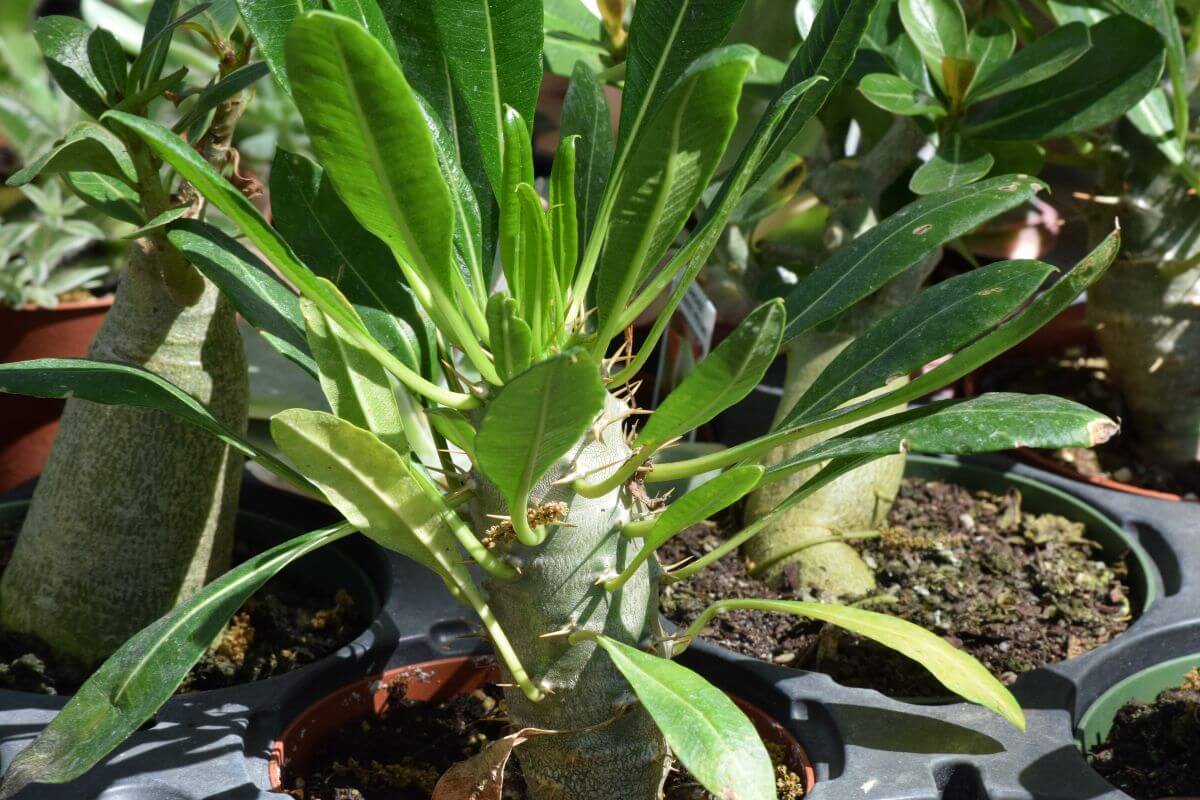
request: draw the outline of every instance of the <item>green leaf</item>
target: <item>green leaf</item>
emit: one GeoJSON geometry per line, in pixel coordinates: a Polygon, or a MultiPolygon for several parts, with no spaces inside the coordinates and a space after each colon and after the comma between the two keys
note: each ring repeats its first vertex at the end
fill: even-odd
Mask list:
{"type": "Polygon", "coordinates": [[[1127,112],[1126,116],[1139,132],[1150,139],[1171,164],[1178,166],[1185,162],[1185,152],[1176,135],[1169,100],[1161,87],[1156,87],[1134,107],[1127,112]]]}
{"type": "Polygon", "coordinates": [[[137,113],[144,113],[150,102],[169,91],[176,91],[189,71],[187,67],[181,67],[168,75],[153,82],[143,89],[126,97],[119,103],[113,108],[120,111],[131,111],[137,113]]]}
{"type": "Polygon", "coordinates": [[[968,97],[974,97],[974,87],[980,84],[986,79],[1001,65],[1010,59],[1015,49],[1016,35],[1008,23],[999,17],[986,17],[969,33],[967,41],[967,53],[976,66],[972,86],[968,93],[968,97]]]}
{"type": "Polygon", "coordinates": [[[527,268],[522,262],[523,255],[519,253],[522,234],[522,205],[517,190],[521,184],[532,185],[534,181],[534,170],[532,156],[532,147],[529,130],[519,113],[511,107],[506,107],[503,124],[503,164],[501,184],[497,195],[500,207],[500,251],[502,265],[509,292],[520,301],[523,295],[522,284],[527,268]]]}
{"type": "Polygon", "coordinates": [[[284,455],[313,480],[333,506],[342,513],[350,524],[384,547],[394,550],[446,577],[463,575],[465,571],[453,537],[442,516],[448,511],[442,502],[423,485],[416,467],[373,434],[331,414],[301,409],[291,409],[272,416],[270,427],[273,439],[284,455]]]}
{"type": "Polygon", "coordinates": [[[786,320],[782,301],[777,299],[762,305],[746,317],[730,335],[708,355],[660,405],[649,418],[634,443],[635,447],[657,448],[673,438],[693,430],[742,399],[759,383],[778,352],[786,320]]]}
{"type": "Polygon", "coordinates": [[[62,16],[49,16],[39,19],[34,25],[33,32],[51,74],[62,91],[84,111],[94,117],[102,115],[108,106],[104,96],[105,88],[93,70],[88,53],[88,43],[94,29],[80,19],[62,16]]]}
{"type": "Polygon", "coordinates": [[[507,382],[487,404],[475,438],[477,465],[506,498],[514,527],[525,544],[536,539],[528,529],[527,504],[530,491],[549,468],[578,444],[603,406],[605,394],[598,365],[581,349],[577,348],[540,361],[507,382]]]}
{"type": "Polygon", "coordinates": [[[542,72],[543,13],[541,0],[432,0],[432,11],[450,72],[473,121],[486,172],[495,190],[500,191],[505,105],[512,106],[525,119],[533,119],[542,72]]]}
{"type": "Polygon", "coordinates": [[[774,774],[770,759],[753,725],[726,694],[692,671],[671,661],[639,650],[605,636],[595,639],[627,680],[640,701],[664,735],[673,753],[696,780],[716,797],[743,800],[772,800],[776,797],[774,774]]]}
{"type": "Polygon", "coordinates": [[[365,29],[350,20],[323,12],[309,12],[292,24],[286,49],[296,102],[320,160],[342,199],[366,229],[384,241],[398,256],[410,260],[417,273],[453,297],[452,269],[453,210],[448,189],[440,173],[433,141],[416,98],[395,61],[365,29]]]}
{"type": "Polygon", "coordinates": [[[1122,15],[1103,20],[1090,28],[1092,47],[1066,69],[1047,79],[973,106],[968,114],[963,133],[972,137],[1003,140],[1056,138],[1093,129],[1118,117],[1134,106],[1157,84],[1164,62],[1162,40],[1155,31],[1130,17],[1122,15]]]}
{"type": "Polygon", "coordinates": [[[1125,13],[1139,20],[1160,33],[1165,43],[1167,71],[1171,83],[1172,117],[1180,147],[1184,145],[1184,138],[1190,127],[1188,103],[1189,87],[1189,69],[1187,48],[1181,31],[1175,3],[1170,0],[1114,0],[1114,5],[1125,13]]]}
{"type": "Polygon", "coordinates": [[[579,218],[576,199],[576,148],[578,136],[561,138],[551,172],[549,194],[549,210],[553,247],[553,259],[560,287],[568,287],[573,280],[579,257],[579,218]]]}
{"type": "Polygon", "coordinates": [[[294,561],[353,532],[349,524],[342,523],[298,536],[248,559],[203,588],[198,593],[131,637],[93,674],[33,742],[14,759],[0,783],[0,796],[10,797],[30,783],[63,783],[86,773],[142,725],[166,702],[246,600],[269,580],[294,561]]]}
{"type": "Polygon", "coordinates": [[[324,12],[309,12],[291,25],[286,48],[294,96],[314,148],[340,196],[362,225],[390,246],[410,287],[445,335],[462,348],[490,383],[497,379],[462,311],[482,324],[482,309],[474,305],[453,254],[454,206],[439,165],[438,154],[419,102],[394,59],[363,27],[348,19],[324,12]]]}
{"type": "Polygon", "coordinates": [[[751,66],[755,52],[749,47],[737,45],[708,53],[689,68],[665,97],[632,149],[615,196],[615,208],[599,265],[596,294],[602,328],[614,315],[619,315],[638,283],[658,264],[694,209],[718,164],[736,124],[738,103],[743,82],[751,66]]]}
{"type": "MultiPolygon", "coordinates": [[[[826,412],[817,417],[800,422],[791,413],[776,426],[785,435],[801,435],[818,432],[869,417],[879,412],[919,398],[948,385],[1026,339],[1070,305],[1083,291],[1103,274],[1115,259],[1120,247],[1120,234],[1115,230],[1089,254],[1021,311],[998,328],[971,343],[932,369],[894,390],[850,405],[826,412]]],[[[731,448],[725,455],[737,457],[756,444],[749,444],[743,448],[731,448]]]]}
{"type": "Polygon", "coordinates": [[[830,410],[881,386],[890,379],[906,375],[971,341],[1005,319],[1028,299],[1055,269],[1049,265],[1034,261],[1008,261],[989,265],[941,282],[923,291],[911,301],[888,314],[859,336],[835,357],[797,401],[788,415],[790,419],[800,419],[830,410]]]}
{"type": "Polygon", "coordinates": [[[112,218],[139,226],[145,223],[140,207],[140,198],[137,192],[121,180],[100,173],[89,171],[85,172],[71,172],[63,176],[65,181],[74,194],[89,206],[112,218]]]}
{"type": "Polygon", "coordinates": [[[104,174],[122,181],[131,186],[136,186],[137,180],[136,171],[128,151],[119,138],[96,122],[84,121],[73,126],[63,138],[47,151],[9,178],[8,185],[17,186],[28,184],[40,175],[48,175],[72,172],[88,172],[104,174]]]}
{"type": "Polygon", "coordinates": [[[977,77],[969,92],[970,99],[974,102],[1040,82],[1061,72],[1085,54],[1091,46],[1091,38],[1087,27],[1078,21],[1057,27],[1025,47],[1001,64],[986,77],[977,77]]]}
{"type": "Polygon", "coordinates": [[[926,196],[906,206],[840,249],[797,285],[787,298],[788,320],[785,342],[834,316],[875,291],[892,278],[916,264],[940,246],[970,231],[980,224],[1026,202],[1044,187],[1033,178],[1009,175],[926,196]]]}
{"type": "Polygon", "coordinates": [[[560,124],[560,134],[563,139],[579,136],[576,152],[576,193],[580,242],[585,244],[589,240],[609,176],[614,154],[611,115],[604,90],[592,70],[583,64],[576,63],[564,101],[560,124]]]}
{"type": "MultiPolygon", "coordinates": [[[[188,130],[202,120],[221,103],[248,88],[268,73],[268,66],[263,62],[258,62],[238,68],[216,82],[204,88],[198,95],[195,102],[173,127],[174,132],[180,133],[188,130]]],[[[191,138],[194,142],[199,137],[193,135],[191,138]]]]}
{"type": "MultiPolygon", "coordinates": [[[[714,604],[717,610],[752,607],[757,610],[798,615],[834,625],[895,650],[918,662],[951,692],[996,712],[1021,730],[1025,729],[1024,714],[1019,704],[1011,694],[986,668],[970,655],[956,648],[940,637],[906,620],[857,608],[825,603],[778,600],[735,600],[714,604]]],[[[714,614],[709,610],[701,617],[710,620],[714,614]]]]}
{"type": "Polygon", "coordinates": [[[906,116],[929,116],[934,118],[944,116],[945,109],[937,98],[901,77],[886,73],[874,73],[864,77],[859,85],[859,91],[871,102],[886,111],[906,116]]]}
{"type": "Polygon", "coordinates": [[[253,36],[262,57],[281,86],[288,92],[292,92],[285,54],[285,44],[289,29],[294,21],[305,12],[321,8],[321,0],[237,0],[237,4],[247,28],[253,36]]]}
{"type": "Polygon", "coordinates": [[[763,481],[775,480],[805,467],[833,458],[864,455],[886,455],[910,452],[945,454],[966,454],[1001,451],[1022,447],[1042,448],[1093,447],[1107,441],[1120,427],[1102,414],[1075,402],[1051,396],[1002,393],[989,393],[974,398],[938,401],[866,423],[848,432],[826,440],[769,467],[763,481]]]}
{"type": "MultiPolygon", "coordinates": [[[[409,450],[394,386],[388,374],[372,356],[343,333],[337,324],[324,315],[311,301],[301,300],[300,305],[306,326],[307,340],[318,367],[321,386],[333,412],[340,418],[372,433],[381,441],[404,456],[409,450]]],[[[346,300],[345,305],[350,314],[355,312],[346,300]]]]}
{"type": "Polygon", "coordinates": [[[642,131],[667,101],[667,95],[700,58],[705,56],[724,40],[741,10],[744,0],[639,0],[635,8],[629,31],[625,81],[622,100],[618,139],[623,153],[642,135],[642,131]]]}
{"type": "Polygon", "coordinates": [[[202,157],[175,134],[152,121],[121,112],[111,111],[104,118],[138,135],[214,206],[229,218],[300,293],[317,303],[323,312],[335,319],[407,386],[427,397],[450,407],[460,407],[474,404],[469,400],[425,379],[390,353],[364,329],[359,321],[345,311],[340,302],[294,254],[280,234],[266,222],[245,196],[220,175],[202,157]]]}
{"type": "Polygon", "coordinates": [[[909,183],[909,189],[915,194],[922,195],[937,192],[971,183],[987,175],[994,165],[994,158],[991,153],[976,143],[966,140],[957,133],[946,134],[932,157],[915,171],[909,183]]]}
{"type": "Polygon", "coordinates": [[[463,413],[449,409],[436,407],[426,409],[425,413],[433,428],[451,443],[463,450],[471,461],[475,460],[474,448],[475,428],[470,419],[463,413]]]}
{"type": "Polygon", "coordinates": [[[517,261],[521,264],[518,303],[523,318],[530,322],[532,353],[537,358],[550,345],[554,333],[559,327],[564,307],[553,259],[552,234],[538,194],[530,184],[522,184],[517,187],[516,194],[519,202],[521,231],[517,247],[517,261]]]}
{"type": "Polygon", "coordinates": [[[124,364],[77,359],[47,358],[0,365],[0,392],[47,398],[75,397],[101,404],[139,407],[166,413],[206,431],[240,452],[259,461],[264,466],[302,488],[308,487],[307,481],[273,457],[251,445],[214,416],[198,401],[171,383],[144,369],[124,364]]]}
{"type": "Polygon", "coordinates": [[[528,325],[519,315],[516,300],[500,292],[490,297],[486,313],[489,330],[489,337],[497,370],[502,380],[507,381],[529,368],[532,354],[532,334],[528,325]]]}
{"type": "MultiPolygon", "coordinates": [[[[156,82],[160,77],[166,61],[175,29],[182,19],[175,19],[180,0],[154,0],[146,19],[140,50],[130,70],[129,79],[130,95],[156,82]]],[[[194,10],[183,15],[187,17],[195,14],[194,10]]]]}
{"type": "MultiPolygon", "coordinates": [[[[826,79],[813,84],[790,106],[781,122],[771,123],[775,128],[766,151],[751,167],[757,180],[775,162],[826,102],[854,61],[856,52],[879,0],[824,0],[805,39],[790,63],[787,72],[772,103],[772,108],[777,108],[785,96],[795,88],[815,78],[826,79]]],[[[772,115],[768,112],[760,119],[755,135],[762,131],[772,115]]]]}
{"type": "Polygon", "coordinates": [[[340,198],[326,173],[311,159],[279,149],[272,164],[270,182],[274,226],[284,237],[304,263],[313,265],[315,274],[332,282],[353,305],[371,335],[404,363],[430,377],[437,374],[436,332],[426,314],[422,314],[410,289],[398,278],[393,255],[382,241],[364,229],[340,198]]]}
{"type": "Polygon", "coordinates": [[[96,28],[87,39],[87,54],[92,71],[104,90],[107,103],[112,104],[118,103],[125,91],[128,65],[126,54],[113,34],[102,28],[96,28]]]}
{"type": "Polygon", "coordinates": [[[943,60],[948,57],[960,58],[968,56],[966,22],[962,8],[957,0],[898,0],[900,17],[905,30],[917,46],[930,72],[940,87],[946,88],[943,76],[943,60]]]}
{"type": "Polygon", "coordinates": [[[317,367],[309,351],[304,334],[304,323],[297,296],[278,279],[272,271],[240,243],[213,226],[198,220],[185,220],[174,223],[166,236],[170,242],[183,253],[193,265],[218,286],[247,322],[262,333],[272,346],[311,375],[317,375],[317,367]]]}
{"type": "Polygon", "coordinates": [[[182,218],[192,210],[192,206],[188,204],[169,208],[148,221],[140,227],[129,233],[125,234],[120,238],[127,240],[133,240],[141,238],[161,229],[182,218]]]}
{"type": "Polygon", "coordinates": [[[377,0],[325,0],[330,11],[353,20],[364,28],[400,63],[400,56],[387,20],[377,0]]]}

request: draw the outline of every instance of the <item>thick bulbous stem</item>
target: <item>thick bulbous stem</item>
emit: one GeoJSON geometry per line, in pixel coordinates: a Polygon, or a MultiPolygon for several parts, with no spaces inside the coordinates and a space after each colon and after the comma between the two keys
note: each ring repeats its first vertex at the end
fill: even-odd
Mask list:
{"type": "MultiPolygon", "coordinates": [[[[784,583],[828,598],[866,594],[875,587],[874,574],[851,545],[830,539],[842,534],[874,529],[883,524],[898,489],[904,469],[904,456],[890,456],[870,463],[839,478],[783,513],[742,547],[751,569],[767,582],[784,583]]],[[[784,416],[835,356],[853,340],[847,335],[809,332],[788,345],[788,370],[776,421],[784,416]]],[[[745,506],[747,523],[761,518],[820,470],[819,464],[754,491],[745,506]]],[[[765,461],[774,464],[845,430],[840,427],[787,444],[771,452],[765,461]]]]}
{"type": "MultiPolygon", "coordinates": [[[[567,504],[564,525],[552,525],[543,544],[531,548],[512,541],[509,552],[522,571],[518,580],[491,579],[486,585],[489,605],[523,661],[525,669],[548,696],[533,703],[517,688],[505,689],[510,715],[516,726],[553,730],[561,733],[533,737],[516,751],[532,800],[654,800],[666,775],[667,751],[664,739],[609,658],[591,642],[569,645],[566,630],[592,630],[631,645],[642,645],[659,634],[657,564],[649,563],[617,592],[609,594],[597,580],[620,571],[639,552],[640,541],[621,536],[619,527],[637,513],[637,503],[625,487],[594,500],[575,495],[568,483],[553,485],[564,475],[600,470],[590,477],[606,476],[616,468],[605,466],[632,455],[619,424],[611,424],[597,439],[589,434],[562,462],[552,468],[533,491],[530,505],[557,502],[567,504]]],[[[495,521],[485,515],[508,513],[498,494],[479,476],[484,485],[474,511],[479,531],[495,521]]],[[[605,409],[606,419],[615,419],[625,407],[610,396],[605,409]]]]}
{"type": "Polygon", "coordinates": [[[1151,454],[1170,464],[1182,466],[1200,461],[1200,369],[1196,368],[1200,354],[1200,266],[1172,275],[1159,271],[1158,264],[1124,260],[1116,262],[1088,293],[1088,319],[1095,327],[1097,340],[1131,415],[1138,440],[1151,454]]]}
{"type": "MultiPolygon", "coordinates": [[[[127,638],[229,567],[242,458],[209,434],[162,412],[69,399],[54,447],[38,485],[11,560],[0,582],[0,622],[6,628],[40,637],[62,655],[89,665],[103,660],[127,638]]],[[[158,374],[195,397],[234,431],[245,431],[247,408],[247,367],[233,309],[206,280],[199,294],[182,303],[163,278],[164,274],[185,275],[192,269],[165,241],[144,238],[134,244],[115,302],[89,352],[90,359],[137,365],[158,374]]],[[[201,286],[198,274],[190,285],[201,286]]]]}

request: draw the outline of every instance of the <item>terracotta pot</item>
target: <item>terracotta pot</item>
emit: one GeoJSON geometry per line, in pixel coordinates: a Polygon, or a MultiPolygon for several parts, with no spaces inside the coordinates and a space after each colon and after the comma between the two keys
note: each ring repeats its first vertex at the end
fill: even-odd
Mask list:
{"type": "MultiPolygon", "coordinates": [[[[313,703],[292,721],[272,745],[268,773],[273,791],[283,792],[283,771],[285,766],[303,768],[323,741],[349,722],[380,714],[386,709],[390,687],[400,681],[406,684],[406,697],[413,700],[442,702],[499,680],[499,672],[492,658],[484,656],[451,658],[408,665],[345,686],[313,703]]],[[[764,741],[781,745],[788,754],[790,765],[803,779],[806,793],[812,789],[816,779],[812,763],[798,741],[780,724],[759,710],[733,697],[735,701],[752,721],[764,741]]]]}
{"type": "MultiPolygon", "coordinates": [[[[53,309],[29,307],[18,309],[0,307],[0,363],[52,357],[84,357],[114,298],[109,296],[88,301],[62,303],[53,309]]],[[[65,401],[0,394],[0,493],[19,486],[40,473],[51,448],[65,401]]]]}
{"type": "MultiPolygon", "coordinates": [[[[1086,305],[1078,304],[1068,308],[1049,323],[1013,349],[1009,353],[1051,356],[1070,348],[1081,348],[1087,353],[1098,354],[1099,350],[1092,329],[1086,321],[1086,305]]],[[[1184,501],[1181,495],[1148,489],[1099,476],[1085,476],[1062,461],[1051,457],[1042,451],[1020,447],[1016,452],[1022,460],[1059,475],[1109,489],[1161,500],[1174,501],[1184,501]]],[[[968,374],[963,378],[962,387],[964,396],[976,396],[981,392],[979,371],[968,374]]]]}

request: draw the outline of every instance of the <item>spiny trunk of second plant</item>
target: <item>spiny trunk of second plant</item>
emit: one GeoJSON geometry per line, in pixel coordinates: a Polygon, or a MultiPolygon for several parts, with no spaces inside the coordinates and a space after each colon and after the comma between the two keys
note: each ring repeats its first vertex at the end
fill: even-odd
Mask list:
{"type": "MultiPolygon", "coordinates": [[[[562,526],[552,527],[544,544],[530,549],[513,542],[511,552],[519,560],[522,576],[514,581],[492,580],[487,585],[489,604],[523,660],[523,667],[548,696],[537,703],[529,701],[518,688],[505,689],[513,724],[561,732],[533,737],[516,750],[532,800],[654,800],[665,777],[667,753],[664,739],[609,658],[590,642],[571,646],[564,635],[543,638],[543,634],[569,629],[595,631],[636,647],[658,632],[658,585],[650,562],[617,592],[609,594],[596,580],[621,570],[640,550],[640,541],[623,537],[618,528],[634,514],[635,502],[625,487],[595,500],[574,495],[569,486],[551,484],[569,472],[587,473],[630,455],[620,424],[611,424],[598,441],[589,434],[575,451],[549,471],[532,494],[531,503],[563,502],[569,506],[562,526]]],[[[494,522],[483,515],[506,513],[504,503],[491,491],[476,510],[476,522],[482,528],[494,522]]],[[[610,396],[604,413],[611,420],[625,408],[610,396]]]]}
{"type": "MultiPolygon", "coordinates": [[[[6,628],[38,636],[66,657],[91,665],[104,659],[129,636],[158,617],[229,566],[242,458],[209,434],[162,412],[71,399],[67,403],[53,451],[39,482],[11,560],[0,582],[0,621],[6,628]]],[[[161,376],[199,400],[232,429],[244,432],[248,395],[245,359],[232,308],[213,284],[199,279],[178,252],[156,237],[136,242],[113,306],[89,352],[90,359],[138,365],[161,376]],[[169,290],[164,274],[199,294],[169,290]]]]}
{"type": "MultiPolygon", "coordinates": [[[[835,538],[848,533],[874,530],[884,523],[899,486],[904,469],[904,456],[883,457],[841,477],[783,513],[743,547],[750,569],[767,582],[782,583],[825,597],[852,596],[868,593],[875,586],[873,573],[852,545],[835,538]]],[[[825,367],[853,340],[849,335],[810,332],[796,339],[787,349],[788,370],[776,421],[785,416],[825,367]]],[[[785,479],[761,487],[749,497],[746,509],[747,523],[764,516],[821,469],[818,465],[800,471],[785,479]]],[[[837,428],[795,441],[771,452],[767,462],[776,463],[843,431],[837,428]]]]}

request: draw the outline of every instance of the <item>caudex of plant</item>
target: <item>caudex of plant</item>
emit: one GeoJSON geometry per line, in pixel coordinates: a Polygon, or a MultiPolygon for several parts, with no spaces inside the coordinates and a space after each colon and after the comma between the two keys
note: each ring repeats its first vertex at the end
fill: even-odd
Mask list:
{"type": "MultiPolygon", "coordinates": [[[[776,786],[767,752],[747,719],[723,693],[675,661],[717,613],[743,607],[819,618],[899,649],[922,663],[951,690],[1023,725],[1018,703],[979,663],[933,634],[904,621],[852,607],[793,601],[723,600],[671,635],[659,627],[658,588],[702,569],[761,530],[769,515],[690,564],[663,568],[654,556],[662,542],[761,486],[814,463],[827,465],[777,506],[778,514],[848,469],[902,450],[961,453],[1029,446],[1091,445],[1112,435],[1115,423],[1079,405],[1052,397],[998,394],[932,404],[866,422],[765,469],[757,459],[784,442],[863,420],[941,387],[1034,332],[1105,270],[1118,246],[1115,233],[1046,292],[1029,300],[1053,268],[1036,262],[1003,262],[946,282],[887,316],[832,362],[807,396],[769,435],[706,457],[668,463],[658,460],[672,442],[749,393],[785,341],[837,314],[921,258],[947,229],[965,229],[1037,191],[1034,180],[1014,174],[925,199],[865,233],[806,279],[794,303],[770,302],[755,310],[652,414],[629,405],[631,383],[744,193],[818,109],[850,62],[874,0],[827,0],[767,111],[682,247],[671,249],[722,157],[755,51],[743,46],[719,47],[741,3],[640,0],[630,26],[621,123],[614,143],[600,87],[589,72],[577,69],[564,114],[569,123],[550,176],[548,209],[534,187],[528,126],[540,74],[541,3],[520,1],[482,22],[433,3],[436,38],[396,37],[373,4],[354,4],[355,18],[314,10],[257,33],[269,63],[296,101],[320,163],[282,154],[275,165],[274,226],[179,136],[144,118],[112,111],[104,119],[145,143],[209,200],[299,292],[296,297],[243,245],[195,219],[172,224],[168,237],[284,352],[319,376],[334,413],[292,408],[272,418],[272,435],[289,464],[266,460],[283,478],[340,509],[346,522],[300,536],[248,561],[127,641],[7,771],[0,796],[34,781],[65,781],[88,769],[155,712],[248,595],[293,559],[358,531],[426,566],[476,613],[501,665],[510,717],[517,727],[541,730],[516,750],[532,799],[654,798],[673,756],[718,797],[773,798],[776,786]],[[444,57],[463,116],[443,115],[426,56],[444,57]],[[664,291],[670,296],[642,349],[630,349],[622,333],[664,291]],[[713,471],[719,475],[666,505],[651,496],[653,484],[713,471]],[[479,198],[499,204],[496,238],[481,232],[479,198]],[[892,386],[888,381],[948,352],[952,356],[921,378],[892,386]],[[493,281],[485,254],[497,250],[504,281],[493,281]],[[887,388],[867,401],[843,404],[881,385],[887,388]]],[[[254,458],[263,455],[171,383],[135,367],[80,361],[43,361],[3,367],[0,380],[7,388],[155,407],[188,420],[254,458]]]]}

